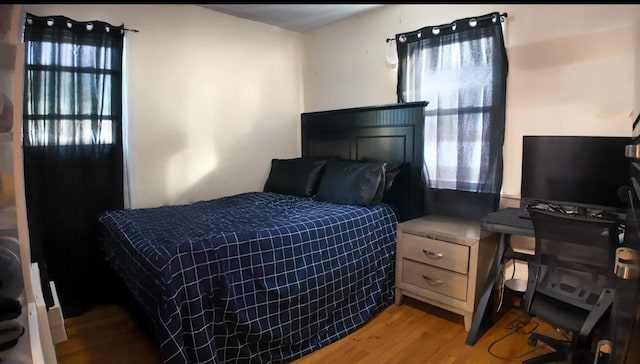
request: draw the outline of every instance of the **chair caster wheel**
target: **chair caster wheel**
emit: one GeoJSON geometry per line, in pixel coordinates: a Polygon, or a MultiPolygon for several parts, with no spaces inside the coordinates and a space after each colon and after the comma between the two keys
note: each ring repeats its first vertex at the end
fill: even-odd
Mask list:
{"type": "Polygon", "coordinates": [[[529,337],[527,342],[529,346],[534,347],[537,345],[537,339],[532,337],[529,337]]]}

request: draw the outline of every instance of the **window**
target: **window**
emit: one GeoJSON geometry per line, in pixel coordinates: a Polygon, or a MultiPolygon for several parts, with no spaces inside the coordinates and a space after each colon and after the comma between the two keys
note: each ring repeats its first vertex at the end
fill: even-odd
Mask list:
{"type": "Polygon", "coordinates": [[[492,193],[500,193],[502,178],[502,149],[504,137],[505,98],[506,88],[507,60],[500,23],[501,14],[493,13],[481,17],[461,19],[446,25],[426,27],[412,33],[400,34],[396,37],[399,58],[398,95],[399,102],[428,101],[425,122],[424,168],[426,179],[430,188],[492,193]]]}
{"type": "MultiPolygon", "coordinates": [[[[43,30],[37,30],[27,23],[25,38],[26,47],[25,68],[25,89],[24,142],[25,146],[88,144],[113,144],[120,133],[119,129],[121,114],[121,92],[122,38],[121,29],[105,26],[113,35],[97,30],[98,24],[74,24],[58,17],[51,17],[45,20],[52,24],[43,30]],[[56,21],[64,27],[71,23],[71,28],[56,31],[56,21]]],[[[39,21],[34,17],[29,17],[27,21],[39,21]]]]}

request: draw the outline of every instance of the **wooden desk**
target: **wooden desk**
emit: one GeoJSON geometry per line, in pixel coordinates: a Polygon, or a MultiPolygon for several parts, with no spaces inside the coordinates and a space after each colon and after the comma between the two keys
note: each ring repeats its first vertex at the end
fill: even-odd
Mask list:
{"type": "Polygon", "coordinates": [[[531,237],[534,237],[534,230],[532,221],[527,218],[523,218],[519,217],[520,209],[516,208],[506,208],[495,212],[487,214],[481,221],[481,228],[484,230],[491,231],[507,235],[519,235],[531,237]]]}
{"type": "Polygon", "coordinates": [[[510,243],[510,239],[512,235],[535,237],[532,220],[519,217],[520,210],[517,208],[507,208],[486,215],[481,221],[481,229],[500,234],[500,241],[495,259],[494,259],[487,283],[473,316],[470,330],[465,341],[467,345],[474,345],[486,328],[492,324],[495,318],[490,315],[490,304],[494,286],[498,280],[505,263],[512,259],[528,262],[535,256],[528,254],[515,252],[510,243]]]}
{"type": "Polygon", "coordinates": [[[465,341],[467,345],[474,345],[477,340],[492,322],[489,314],[489,306],[493,288],[499,277],[505,263],[512,259],[528,262],[534,256],[527,254],[515,252],[512,248],[510,242],[511,235],[519,235],[523,236],[534,237],[534,232],[532,220],[519,217],[519,208],[507,208],[486,215],[481,221],[481,230],[494,232],[500,234],[500,240],[496,255],[492,265],[486,285],[473,316],[470,330],[465,341]]]}

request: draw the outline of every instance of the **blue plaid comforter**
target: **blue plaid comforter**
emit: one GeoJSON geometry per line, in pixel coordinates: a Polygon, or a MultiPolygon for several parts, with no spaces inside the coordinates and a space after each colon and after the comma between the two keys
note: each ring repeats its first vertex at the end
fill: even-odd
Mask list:
{"type": "Polygon", "coordinates": [[[153,323],[162,358],[167,363],[273,363],[284,362],[300,357],[341,338],[352,332],[393,301],[397,218],[392,209],[384,204],[369,208],[317,202],[312,199],[262,192],[253,192],[185,205],[107,212],[99,219],[111,235],[103,244],[108,259],[153,323]]]}

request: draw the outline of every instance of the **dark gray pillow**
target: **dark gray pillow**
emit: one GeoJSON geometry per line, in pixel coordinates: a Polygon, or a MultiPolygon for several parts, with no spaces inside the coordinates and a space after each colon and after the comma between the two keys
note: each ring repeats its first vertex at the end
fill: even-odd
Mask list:
{"type": "Polygon", "coordinates": [[[378,204],[382,199],[384,193],[385,181],[385,171],[386,163],[381,163],[339,160],[329,160],[323,175],[315,198],[319,201],[329,202],[339,204],[364,206],[369,207],[378,204]]]}
{"type": "Polygon", "coordinates": [[[406,162],[387,162],[385,170],[385,184],[384,191],[385,193],[389,191],[393,185],[394,182],[399,173],[404,169],[402,168],[407,168],[409,164],[406,162]]]}
{"type": "MultiPolygon", "coordinates": [[[[385,196],[389,192],[394,185],[394,182],[400,173],[405,170],[409,167],[409,162],[391,162],[385,161],[386,164],[385,169],[385,183],[384,190],[385,196]]],[[[365,159],[361,161],[363,162],[384,163],[377,160],[369,159],[365,159]]]]}
{"type": "Polygon", "coordinates": [[[270,173],[264,187],[264,191],[297,196],[302,196],[306,197],[313,196],[316,192],[320,178],[327,163],[327,160],[302,158],[295,158],[293,159],[272,159],[272,163],[270,173]]]}

